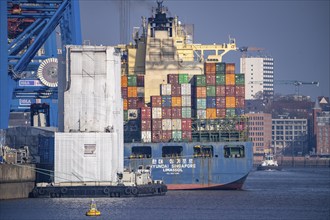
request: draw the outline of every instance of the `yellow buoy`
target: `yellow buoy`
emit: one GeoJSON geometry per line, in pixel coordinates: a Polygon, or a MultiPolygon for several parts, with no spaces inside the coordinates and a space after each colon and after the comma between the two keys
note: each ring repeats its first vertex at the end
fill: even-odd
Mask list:
{"type": "Polygon", "coordinates": [[[93,199],[90,205],[90,209],[86,212],[86,216],[100,216],[101,214],[102,213],[98,210],[97,209],[96,204],[94,200],[93,199]]]}

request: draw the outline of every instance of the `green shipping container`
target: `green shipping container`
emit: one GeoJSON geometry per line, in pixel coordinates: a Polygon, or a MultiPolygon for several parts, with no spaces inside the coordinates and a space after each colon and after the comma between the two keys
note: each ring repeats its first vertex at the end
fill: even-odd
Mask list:
{"type": "Polygon", "coordinates": [[[175,141],[181,141],[182,139],[182,131],[176,130],[177,131],[172,131],[172,139],[175,141]]]}
{"type": "Polygon", "coordinates": [[[245,85],[245,78],[244,74],[235,74],[235,84],[238,85],[245,85]]]}
{"type": "Polygon", "coordinates": [[[235,108],[226,108],[226,117],[231,117],[235,116],[235,108]]]}
{"type": "Polygon", "coordinates": [[[206,79],[205,75],[195,75],[195,86],[206,86],[206,79]]]}
{"type": "Polygon", "coordinates": [[[196,101],[196,109],[206,109],[206,99],[204,98],[197,98],[196,101]]]}
{"type": "Polygon", "coordinates": [[[131,87],[136,87],[137,85],[137,76],[133,75],[129,75],[128,78],[128,86],[131,87]]]}
{"type": "Polygon", "coordinates": [[[191,107],[182,107],[182,118],[186,118],[190,119],[191,117],[191,107]]]}
{"type": "Polygon", "coordinates": [[[124,121],[127,121],[128,119],[128,110],[124,110],[123,114],[124,116],[124,121]]]}
{"type": "Polygon", "coordinates": [[[226,80],[225,76],[227,75],[223,74],[217,74],[216,77],[216,85],[225,85],[226,80]]]}
{"type": "Polygon", "coordinates": [[[226,68],[226,63],[220,62],[222,63],[216,63],[216,74],[225,74],[226,68]]]}
{"type": "Polygon", "coordinates": [[[188,74],[179,74],[179,84],[184,84],[189,82],[188,79],[188,74]]]}
{"type": "Polygon", "coordinates": [[[207,96],[216,96],[216,87],[214,86],[207,86],[206,89],[207,90],[206,93],[207,96]]]}

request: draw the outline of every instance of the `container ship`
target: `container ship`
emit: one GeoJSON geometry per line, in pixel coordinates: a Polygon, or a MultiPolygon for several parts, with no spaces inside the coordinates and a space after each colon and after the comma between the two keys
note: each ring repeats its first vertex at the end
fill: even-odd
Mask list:
{"type": "Polygon", "coordinates": [[[248,136],[248,119],[244,117],[245,93],[245,83],[244,74],[236,73],[235,64],[222,62],[222,57],[228,52],[237,50],[235,39],[229,39],[229,43],[207,45],[193,44],[193,26],[181,24],[177,17],[169,17],[162,1],[157,1],[158,6],[154,11],[153,16],[147,19],[143,17],[141,28],[135,28],[133,32],[134,43],[117,46],[121,54],[121,92],[123,100],[124,116],[124,152],[125,166],[134,170],[143,165],[151,165],[153,178],[162,179],[170,190],[241,189],[246,178],[252,168],[253,155],[252,146],[248,136]],[[212,50],[214,54],[207,54],[212,50]]]}

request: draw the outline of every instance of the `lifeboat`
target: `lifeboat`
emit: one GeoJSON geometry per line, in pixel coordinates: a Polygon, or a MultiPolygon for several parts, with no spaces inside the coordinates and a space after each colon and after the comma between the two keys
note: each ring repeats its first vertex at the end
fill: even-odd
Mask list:
{"type": "Polygon", "coordinates": [[[90,205],[90,209],[86,212],[86,216],[100,216],[101,214],[101,212],[97,209],[96,204],[94,200],[93,199],[90,205]]]}

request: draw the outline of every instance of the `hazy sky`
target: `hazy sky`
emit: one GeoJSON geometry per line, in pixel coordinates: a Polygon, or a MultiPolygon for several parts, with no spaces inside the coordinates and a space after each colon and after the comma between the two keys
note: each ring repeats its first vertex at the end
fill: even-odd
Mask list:
{"type": "MultiPolygon", "coordinates": [[[[316,96],[330,96],[330,48],[329,44],[330,38],[329,34],[330,24],[330,0],[244,0],[215,0],[211,1],[197,0],[165,0],[163,5],[168,7],[170,16],[178,16],[180,21],[184,24],[194,24],[194,43],[208,44],[213,43],[227,43],[229,35],[235,38],[238,47],[244,46],[264,48],[264,54],[274,57],[274,80],[297,80],[305,82],[319,81],[321,86],[307,85],[300,87],[300,94],[311,96],[314,101],[316,96]]],[[[83,39],[88,40],[94,45],[119,45],[119,10],[120,0],[80,0],[81,14],[81,24],[83,39]]],[[[141,16],[150,17],[152,7],[156,7],[156,0],[150,1],[132,0],[130,4],[130,23],[129,34],[134,27],[141,27],[141,16]]],[[[275,85],[275,93],[292,94],[296,91],[293,85],[275,85]]],[[[224,57],[224,62],[235,62],[239,72],[239,62],[240,52],[232,52],[224,57]]]]}

